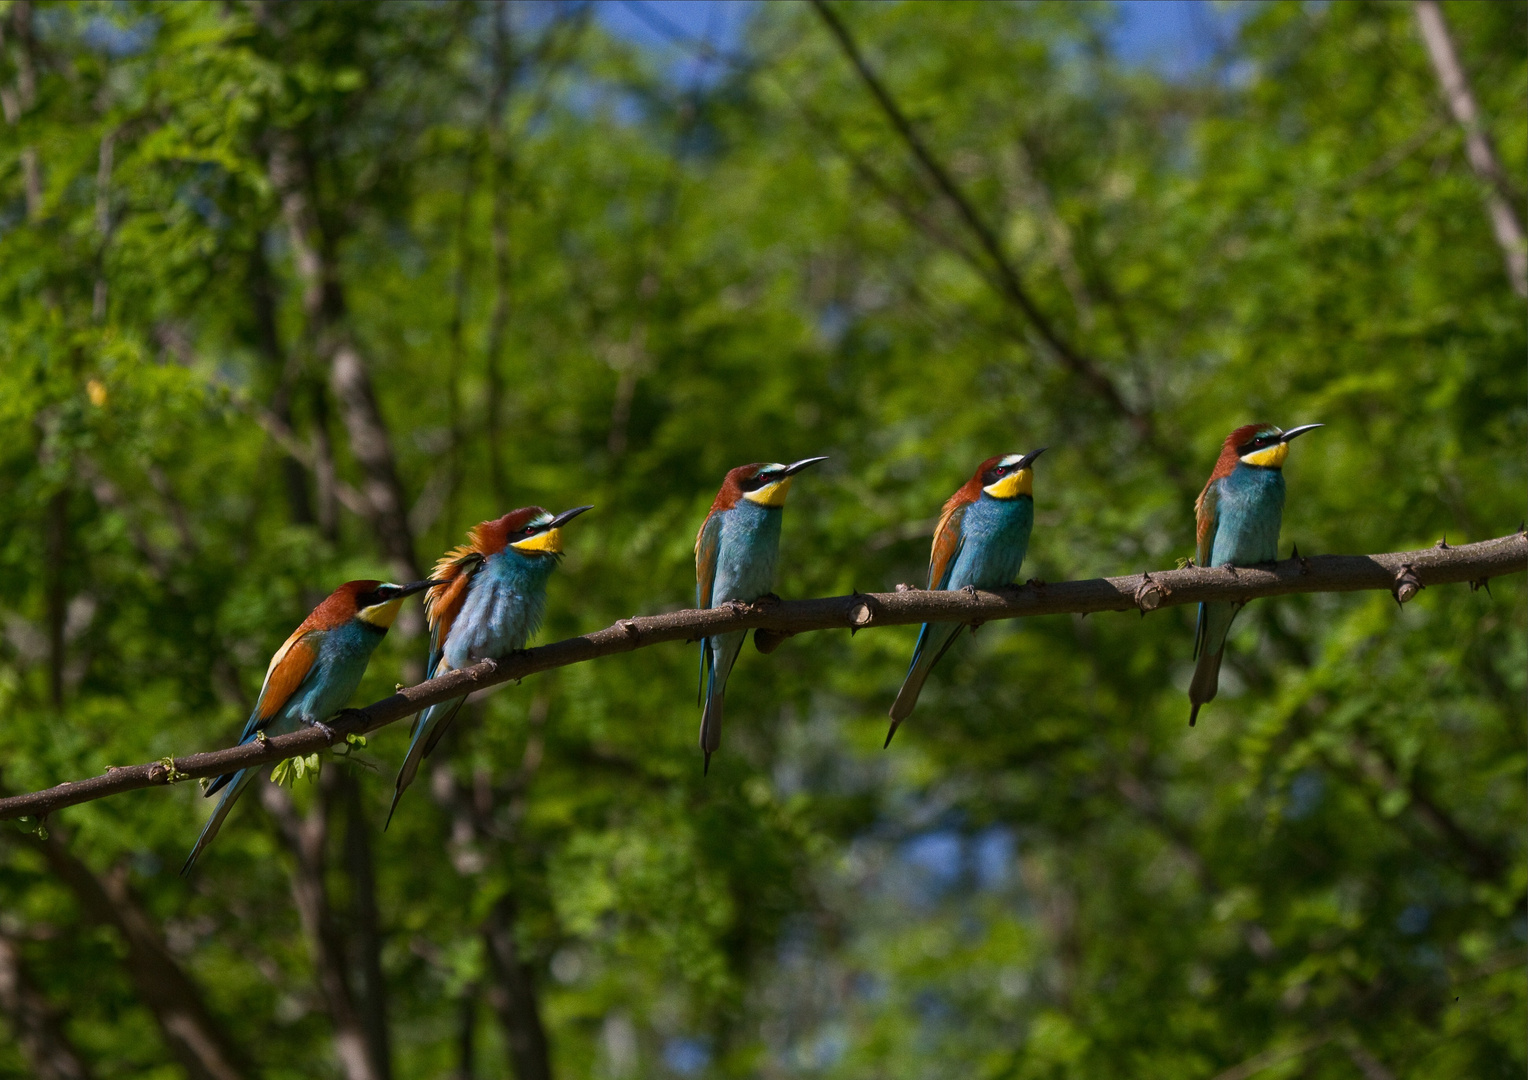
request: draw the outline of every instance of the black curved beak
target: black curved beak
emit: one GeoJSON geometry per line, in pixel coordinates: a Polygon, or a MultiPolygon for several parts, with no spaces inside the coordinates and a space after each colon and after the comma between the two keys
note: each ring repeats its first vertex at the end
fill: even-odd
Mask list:
{"type": "Polygon", "coordinates": [[[395,598],[406,597],[442,583],[434,580],[422,580],[401,585],[391,586],[395,598]]]}
{"type": "Polygon", "coordinates": [[[1017,464],[1016,469],[1022,469],[1029,468],[1036,459],[1049,449],[1047,447],[1041,447],[1023,456],[1017,464]]]}
{"type": "Polygon", "coordinates": [[[827,456],[819,456],[800,460],[785,467],[780,476],[783,477],[789,477],[817,463],[827,460],[827,456]]]}
{"type": "Polygon", "coordinates": [[[574,508],[563,512],[554,517],[544,528],[551,529],[558,528],[574,518],[594,508],[591,504],[574,508]]]}
{"type": "Polygon", "coordinates": [[[1313,424],[1301,425],[1283,432],[1280,438],[1280,442],[1287,443],[1300,435],[1310,431],[1324,426],[1324,424],[1313,424]]]}

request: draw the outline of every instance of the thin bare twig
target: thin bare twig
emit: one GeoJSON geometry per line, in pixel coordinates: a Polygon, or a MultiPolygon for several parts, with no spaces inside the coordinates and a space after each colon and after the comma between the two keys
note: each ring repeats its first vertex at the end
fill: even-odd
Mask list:
{"type": "Polygon", "coordinates": [[[1149,443],[1155,436],[1151,417],[1131,406],[1097,362],[1077,349],[1060,332],[1028,292],[1016,267],[1004,252],[996,234],[942,163],[934,156],[925,141],[865,59],[850,32],[826,0],[810,1],[892,126],[941,193],[949,199],[993,264],[1001,294],[1018,309],[1061,363],[1149,443]]]}

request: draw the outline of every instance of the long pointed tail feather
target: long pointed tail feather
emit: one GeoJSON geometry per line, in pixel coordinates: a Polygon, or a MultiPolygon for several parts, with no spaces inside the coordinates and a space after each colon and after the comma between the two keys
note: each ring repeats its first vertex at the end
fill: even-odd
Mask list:
{"type": "Polygon", "coordinates": [[[913,710],[930,672],[959,636],[964,624],[924,624],[920,631],[918,642],[906,676],[897,696],[889,711],[891,721],[883,748],[887,747],[900,724],[913,710]]]}
{"type": "MultiPolygon", "coordinates": [[[[257,776],[257,771],[251,767],[218,778],[216,787],[225,789],[211,816],[204,827],[181,870],[182,877],[188,875],[200,854],[216,836],[234,803],[242,792],[257,776]]],[[[216,788],[209,788],[209,793],[216,788]]]]}
{"type": "Polygon", "coordinates": [[[704,706],[699,736],[699,744],[705,756],[704,771],[708,775],[710,757],[720,746],[726,686],[733,665],[746,637],[746,632],[736,632],[706,640],[703,656],[709,657],[710,662],[705,685],[704,706]]]}
{"type": "Polygon", "coordinates": [[[1218,692],[1218,676],[1224,654],[1225,644],[1230,627],[1241,605],[1228,603],[1200,604],[1195,644],[1196,666],[1189,690],[1191,706],[1190,726],[1195,726],[1198,714],[1202,706],[1215,698],[1218,692]]]}
{"type": "Polygon", "coordinates": [[[467,698],[463,697],[431,706],[421,713],[413,726],[410,746],[395,781],[395,791],[384,827],[385,832],[390,823],[405,790],[412,784],[423,761],[435,748],[467,698]]]}

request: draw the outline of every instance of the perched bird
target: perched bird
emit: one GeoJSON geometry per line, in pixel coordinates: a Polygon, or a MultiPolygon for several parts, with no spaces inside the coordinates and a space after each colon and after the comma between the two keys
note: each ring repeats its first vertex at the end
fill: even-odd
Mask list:
{"type": "MultiPolygon", "coordinates": [[[[1010,584],[1016,578],[1026,554],[1033,523],[1032,464],[1047,448],[1043,447],[1029,453],[992,457],[982,463],[970,480],[946,501],[934,535],[927,587],[932,590],[984,589],[1010,584]]],[[[884,745],[888,746],[900,723],[912,712],[928,674],[965,628],[962,623],[927,623],[922,626],[908,672],[889,713],[892,721],[884,745]]]]}
{"type": "MultiPolygon", "coordinates": [[[[1275,560],[1286,487],[1282,472],[1290,440],[1324,425],[1311,423],[1284,431],[1274,425],[1258,423],[1237,428],[1225,439],[1217,464],[1195,505],[1197,520],[1197,563],[1201,566],[1249,566],[1275,560]]],[[[1192,707],[1189,725],[1194,726],[1200,708],[1215,697],[1227,633],[1242,604],[1231,602],[1200,603],[1195,643],[1197,663],[1189,692],[1192,707]]]]}
{"type": "MultiPolygon", "coordinates": [[[[729,470],[696,539],[697,608],[721,607],[730,602],[750,603],[771,592],[780,536],[783,508],[793,475],[827,458],[813,457],[788,464],[749,464],[729,470]]],[[[719,748],[726,682],[747,635],[744,630],[702,639],[699,695],[704,704],[699,741],[705,756],[704,771],[708,772],[710,757],[719,748]]]]}
{"type": "MultiPolygon", "coordinates": [[[[561,526],[593,507],[583,505],[555,516],[537,505],[519,509],[471,528],[468,542],[446,553],[435,565],[433,586],[426,598],[426,613],[431,634],[426,676],[431,679],[484,659],[496,659],[523,648],[539,626],[544,612],[548,578],[563,554],[561,526]]],[[[422,760],[432,752],[467,698],[463,697],[425,708],[414,721],[407,755],[398,775],[388,823],[402,795],[415,778],[422,760]]]]}
{"type": "MultiPolygon", "coordinates": [[[[271,659],[260,694],[241,736],[240,746],[265,736],[290,733],[305,724],[331,733],[324,722],[341,710],[357,688],[372,655],[396,617],[403,599],[434,584],[431,580],[400,585],[360,579],[343,584],[313,610],[271,659]]],[[[188,873],[201,852],[216,835],[237,797],[258,774],[253,767],[217,777],[204,793],[209,797],[222,789],[223,794],[184,865],[182,874],[188,873]]]]}

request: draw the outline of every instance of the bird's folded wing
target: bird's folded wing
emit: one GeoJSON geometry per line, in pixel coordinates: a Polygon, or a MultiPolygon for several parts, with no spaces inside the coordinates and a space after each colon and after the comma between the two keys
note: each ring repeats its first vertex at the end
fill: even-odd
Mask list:
{"type": "Polygon", "coordinates": [[[697,607],[703,609],[711,607],[716,573],[722,522],[721,514],[714,511],[708,515],[698,534],[695,547],[697,582],[697,607]]]}
{"type": "Polygon", "coordinates": [[[1209,567],[1218,524],[1218,509],[1219,487],[1217,479],[1212,477],[1197,499],[1195,504],[1197,524],[1196,564],[1203,567],[1209,567]]]}
{"type": "Polygon", "coordinates": [[[271,720],[287,703],[312,670],[325,632],[312,628],[306,620],[287,640],[272,658],[257,702],[241,737],[241,741],[248,739],[268,725],[271,720]]]}
{"type": "Polygon", "coordinates": [[[946,588],[950,574],[963,543],[962,521],[968,504],[962,503],[956,504],[953,499],[942,512],[933,540],[929,572],[928,589],[941,589],[946,588]]]}

